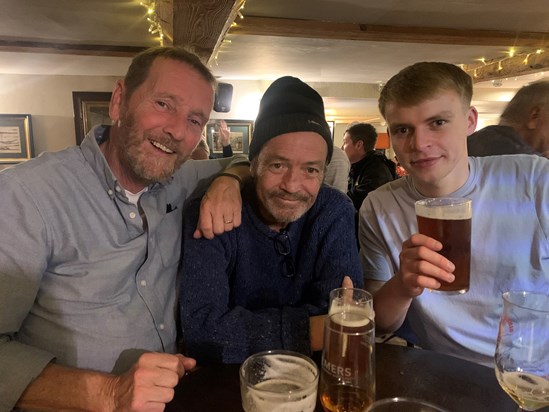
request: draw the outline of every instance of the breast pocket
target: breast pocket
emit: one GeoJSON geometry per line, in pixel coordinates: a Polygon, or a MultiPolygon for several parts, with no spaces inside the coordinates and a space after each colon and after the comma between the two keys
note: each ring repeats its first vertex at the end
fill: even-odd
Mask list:
{"type": "Polygon", "coordinates": [[[181,250],[182,226],[182,214],[180,210],[176,210],[168,214],[167,213],[160,223],[155,235],[157,238],[157,243],[164,267],[170,267],[178,264],[180,258],[181,250]]]}

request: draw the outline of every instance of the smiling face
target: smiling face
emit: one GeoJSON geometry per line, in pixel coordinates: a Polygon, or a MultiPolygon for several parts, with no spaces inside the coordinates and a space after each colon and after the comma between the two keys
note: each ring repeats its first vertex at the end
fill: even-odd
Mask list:
{"type": "Polygon", "coordinates": [[[259,210],[262,220],[272,229],[278,231],[286,227],[288,223],[297,220],[311,208],[315,201],[324,177],[324,170],[328,150],[325,140],[318,134],[314,132],[294,132],[280,135],[271,139],[262,147],[258,157],[252,161],[251,169],[255,182],[256,194],[259,201],[259,210]]]}
{"type": "Polygon", "coordinates": [[[443,196],[453,192],[465,183],[469,175],[466,138],[475,130],[477,117],[476,109],[472,108],[465,109],[462,101],[457,93],[453,91],[442,91],[431,98],[413,106],[400,106],[396,103],[390,103],[386,105],[385,115],[394,151],[400,162],[414,181],[417,190],[425,196],[434,197],[443,196]]]}
{"type": "Polygon", "coordinates": [[[139,190],[152,183],[166,180],[188,159],[200,140],[202,131],[207,122],[213,106],[214,92],[211,84],[195,70],[185,63],[165,58],[158,58],[153,62],[146,80],[126,99],[123,82],[119,82],[113,93],[110,112],[112,119],[119,122],[117,127],[113,127],[110,152],[105,154],[113,171],[125,188],[131,191],[139,190]]]}

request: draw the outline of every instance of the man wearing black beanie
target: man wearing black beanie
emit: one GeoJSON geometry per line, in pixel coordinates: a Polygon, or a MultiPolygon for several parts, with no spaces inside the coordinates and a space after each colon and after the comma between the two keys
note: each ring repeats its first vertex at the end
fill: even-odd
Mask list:
{"type": "Polygon", "coordinates": [[[189,205],[185,214],[180,299],[180,307],[183,336],[188,353],[200,362],[240,363],[253,353],[270,349],[286,349],[308,354],[322,347],[323,315],[327,314],[329,291],[342,285],[347,274],[346,286],[352,281],[358,288],[364,284],[354,234],[354,209],[349,199],[341,192],[322,184],[326,165],[330,160],[333,149],[331,133],[325,118],[322,98],[315,90],[297,78],[283,77],[272,83],[262,98],[249,151],[252,179],[243,189],[242,224],[235,229],[211,240],[192,238],[198,217],[199,199],[189,205]]]}

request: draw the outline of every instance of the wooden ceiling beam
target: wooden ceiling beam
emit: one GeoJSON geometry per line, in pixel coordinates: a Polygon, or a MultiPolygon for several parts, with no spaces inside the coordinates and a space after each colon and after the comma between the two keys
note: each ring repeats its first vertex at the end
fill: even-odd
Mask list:
{"type": "Polygon", "coordinates": [[[228,30],[234,21],[244,0],[173,0],[173,45],[184,47],[194,52],[206,63],[213,59],[228,30]]]}
{"type": "Polygon", "coordinates": [[[313,38],[368,41],[437,44],[470,45],[541,48],[549,46],[549,32],[516,32],[488,30],[470,30],[435,28],[379,25],[325,22],[308,20],[247,16],[230,29],[231,34],[313,38]]]}

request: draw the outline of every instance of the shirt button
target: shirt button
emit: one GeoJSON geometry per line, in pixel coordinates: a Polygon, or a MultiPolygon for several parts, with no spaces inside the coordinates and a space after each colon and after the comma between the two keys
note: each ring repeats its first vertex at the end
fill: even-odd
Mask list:
{"type": "Polygon", "coordinates": [[[116,187],[115,185],[115,189],[118,193],[119,192],[121,191],[121,187],[117,185],[116,187]]]}
{"type": "Polygon", "coordinates": [[[136,213],[134,212],[130,212],[129,215],[130,218],[133,219],[136,217],[136,213]]]}
{"type": "Polygon", "coordinates": [[[162,322],[160,325],[159,323],[159,328],[160,330],[164,330],[165,328],[165,326],[162,322]]]}
{"type": "Polygon", "coordinates": [[[140,282],[141,286],[146,286],[147,284],[146,280],[143,280],[140,282]]]}
{"type": "Polygon", "coordinates": [[[112,196],[114,192],[110,189],[109,188],[108,193],[111,197],[112,196]]]}

